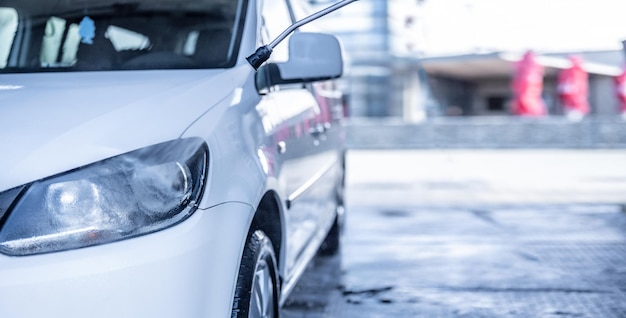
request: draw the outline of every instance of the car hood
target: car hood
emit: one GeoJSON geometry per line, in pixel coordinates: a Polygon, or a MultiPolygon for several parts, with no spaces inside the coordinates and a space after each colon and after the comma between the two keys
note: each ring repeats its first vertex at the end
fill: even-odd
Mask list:
{"type": "Polygon", "coordinates": [[[243,78],[236,69],[224,70],[139,71],[129,72],[42,73],[0,75],[0,191],[69,170],[116,155],[163,141],[179,138],[194,121],[216,105],[226,101],[233,92],[233,88],[241,85],[243,78]]]}

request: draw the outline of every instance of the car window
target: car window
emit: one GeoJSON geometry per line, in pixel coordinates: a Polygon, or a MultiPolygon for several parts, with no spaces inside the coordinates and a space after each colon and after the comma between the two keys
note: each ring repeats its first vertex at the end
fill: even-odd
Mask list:
{"type": "Polygon", "coordinates": [[[15,37],[15,33],[17,29],[17,11],[12,8],[8,8],[0,7],[0,68],[5,68],[8,61],[9,52],[15,37]]]}
{"type": "Polygon", "coordinates": [[[234,65],[238,51],[246,0],[140,0],[134,1],[124,0],[112,2],[108,1],[60,0],[4,0],[0,9],[0,72],[21,72],[156,69],[228,67],[234,65]]]}
{"type": "MultiPolygon", "coordinates": [[[[289,8],[284,0],[264,0],[262,7],[262,34],[261,34],[264,44],[268,44],[276,38],[292,24],[289,8]]],[[[270,61],[275,62],[285,62],[288,58],[288,40],[286,39],[274,48],[270,61]]]]}

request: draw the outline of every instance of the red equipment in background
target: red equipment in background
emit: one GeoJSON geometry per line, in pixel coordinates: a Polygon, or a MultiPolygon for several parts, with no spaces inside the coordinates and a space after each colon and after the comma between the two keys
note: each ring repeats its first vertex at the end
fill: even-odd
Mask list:
{"type": "Polygon", "coordinates": [[[577,56],[570,56],[571,66],[560,73],[558,77],[558,84],[557,88],[561,104],[567,116],[572,119],[580,119],[589,113],[588,92],[588,75],[583,66],[583,61],[581,57],[577,56]]]}
{"type": "Polygon", "coordinates": [[[542,116],[546,114],[546,108],[541,97],[543,82],[543,76],[544,68],[536,60],[535,54],[531,51],[527,51],[524,55],[521,61],[516,64],[516,69],[512,83],[512,87],[515,97],[513,101],[512,110],[514,114],[522,116],[542,116]]]}
{"type": "Polygon", "coordinates": [[[619,105],[619,109],[620,113],[624,116],[626,116],[626,68],[625,66],[623,72],[619,75],[615,77],[616,93],[619,105]]]}

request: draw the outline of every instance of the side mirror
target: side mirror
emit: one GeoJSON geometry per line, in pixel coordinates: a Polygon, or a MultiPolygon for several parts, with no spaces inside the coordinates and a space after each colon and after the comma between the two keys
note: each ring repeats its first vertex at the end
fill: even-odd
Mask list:
{"type": "Polygon", "coordinates": [[[289,57],[287,62],[281,63],[269,63],[260,67],[257,76],[257,88],[260,90],[282,84],[304,83],[337,78],[341,76],[343,72],[343,63],[341,46],[337,38],[330,34],[297,32],[293,34],[289,40],[289,57]]]}

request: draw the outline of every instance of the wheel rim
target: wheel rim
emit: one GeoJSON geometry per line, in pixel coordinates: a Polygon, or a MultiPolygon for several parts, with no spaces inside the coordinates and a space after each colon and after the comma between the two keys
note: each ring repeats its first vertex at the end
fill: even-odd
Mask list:
{"type": "Polygon", "coordinates": [[[274,317],[275,310],[274,305],[274,290],[272,278],[272,274],[266,260],[261,260],[257,265],[253,280],[250,302],[250,308],[249,317],[260,318],[274,317]]]}

